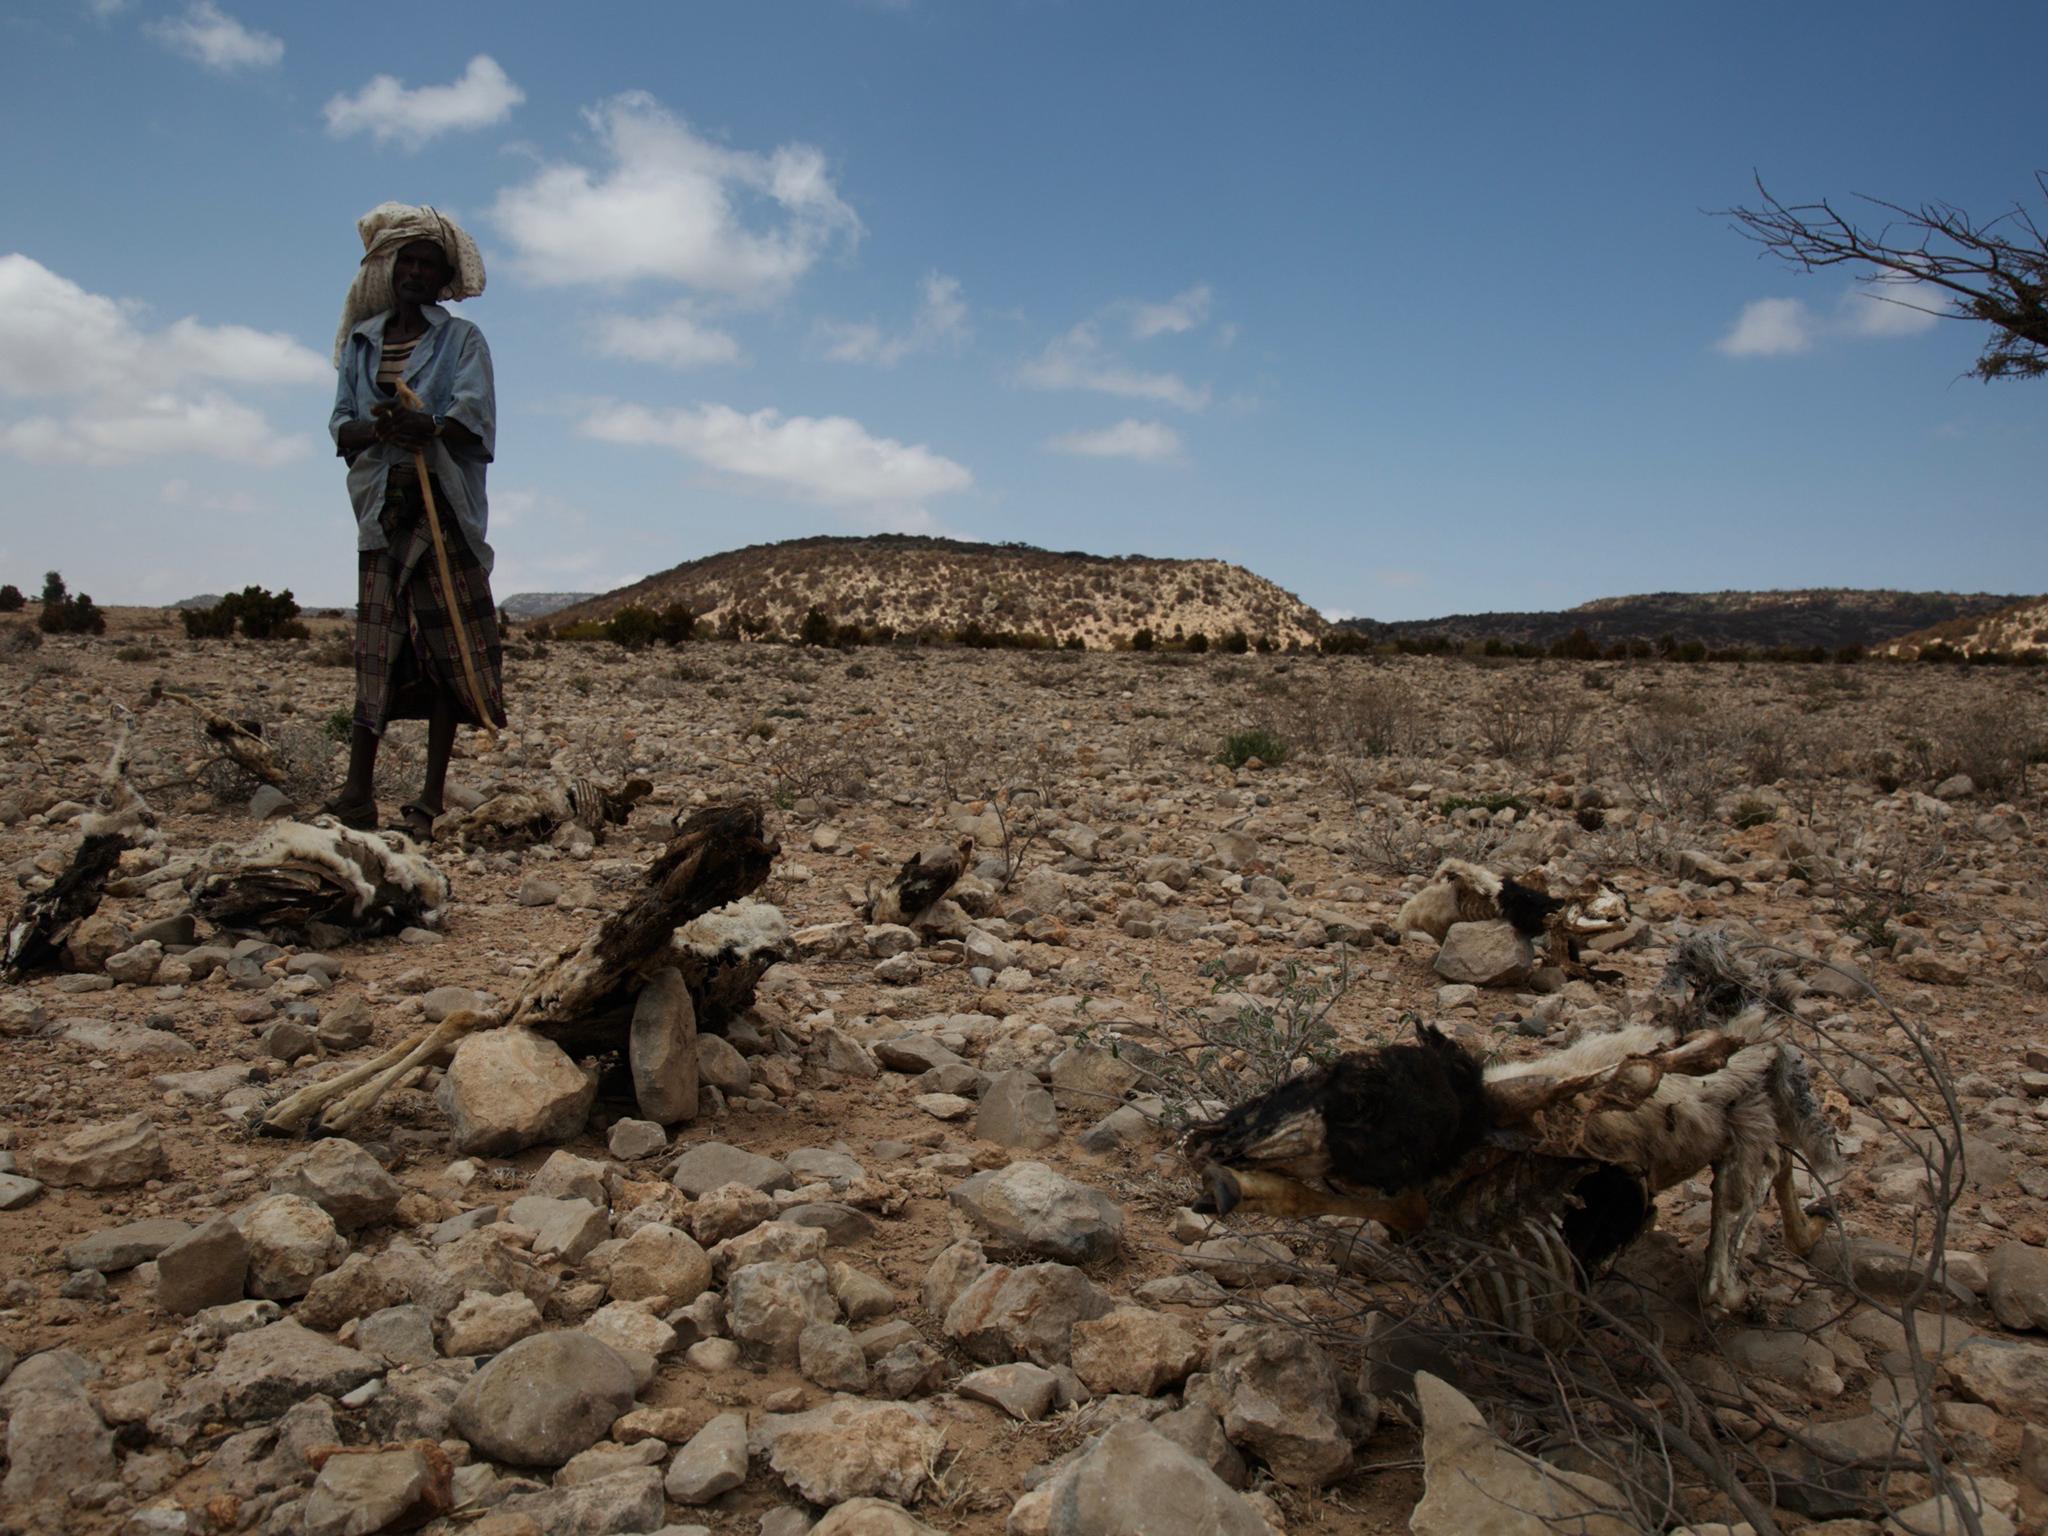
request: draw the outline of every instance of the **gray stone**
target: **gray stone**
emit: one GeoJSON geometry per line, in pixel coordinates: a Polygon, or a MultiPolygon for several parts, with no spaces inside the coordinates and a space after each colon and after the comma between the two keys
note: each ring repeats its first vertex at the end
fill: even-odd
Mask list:
{"type": "Polygon", "coordinates": [[[451,1122],[452,1139],[459,1152],[502,1156],[543,1142],[568,1140],[581,1131],[595,1097],[596,1086],[556,1044],[522,1027],[503,1027],[471,1033],[459,1043],[436,1097],[451,1122]]]}
{"type": "Polygon", "coordinates": [[[1049,1486],[1047,1536],[1149,1536],[1156,1532],[1200,1532],[1207,1536],[1269,1536],[1269,1528],[1253,1505],[1182,1447],[1142,1421],[1129,1418],[1112,1426],[1086,1448],[1049,1486]]]}
{"type": "Polygon", "coordinates": [[[929,1035],[909,1034],[892,1039],[876,1042],[871,1049],[880,1065],[892,1071],[913,1074],[919,1074],[944,1066],[964,1065],[962,1058],[929,1035]]]}
{"type": "Polygon", "coordinates": [[[316,1395],[340,1398],[379,1374],[377,1364],[366,1355],[340,1345],[287,1319],[232,1336],[228,1341],[212,1373],[211,1387],[218,1392],[228,1417],[239,1422],[273,1419],[301,1400],[316,1395]]]}
{"type": "MultiPolygon", "coordinates": [[[[894,1501],[869,1498],[859,1498],[846,1501],[829,1510],[810,1531],[810,1536],[943,1536],[938,1529],[923,1522],[894,1501]]],[[[761,1536],[771,1536],[764,1516],[761,1536]]]]}
{"type": "Polygon", "coordinates": [[[294,1018],[285,1018],[272,1023],[259,1038],[260,1047],[265,1055],[290,1064],[316,1054],[318,1049],[317,1031],[306,1023],[294,1018]]]}
{"type": "Polygon", "coordinates": [[[1080,1044],[1072,1046],[1055,1058],[1051,1068],[1052,1093],[1058,1106],[1100,1116],[1115,1108],[1142,1079],[1138,1067],[1109,1049],[1100,1046],[1080,1044]]]}
{"type": "Polygon", "coordinates": [[[764,1193],[792,1187],[794,1181],[789,1167],[773,1159],[757,1155],[723,1143],[711,1142],[692,1147],[679,1158],[670,1173],[670,1183],[694,1199],[725,1184],[739,1183],[764,1193]]]}
{"type": "MultiPolygon", "coordinates": [[[[658,1531],[665,1515],[661,1473],[653,1467],[636,1467],[583,1483],[517,1495],[496,1506],[504,1520],[530,1520],[546,1536],[614,1536],[658,1531]]],[[[522,1527],[513,1524],[508,1529],[515,1532],[522,1527]]]]}
{"type": "Polygon", "coordinates": [[[12,1173],[0,1173],[0,1211],[10,1211],[22,1208],[34,1201],[44,1191],[44,1185],[36,1180],[12,1173]]]}
{"type": "Polygon", "coordinates": [[[1133,1105],[1122,1105],[1093,1124],[1075,1139],[1083,1150],[1101,1154],[1137,1147],[1159,1135],[1157,1125],[1142,1111],[1133,1105]]]}
{"type": "Polygon", "coordinates": [[[1192,1402],[1150,1421],[1156,1431],[1180,1446],[1233,1488],[1243,1488],[1249,1480],[1248,1469],[1243,1457],[1230,1442],[1216,1413],[1207,1404],[1192,1402]]]}
{"type": "Polygon", "coordinates": [[[1177,1318],[1141,1307],[1123,1305],[1098,1318],[1077,1322],[1073,1332],[1072,1365],[1079,1378],[1096,1394],[1128,1394],[1149,1398],[1180,1384],[1201,1364],[1205,1348],[1193,1332],[1177,1318]]]}
{"type": "Polygon", "coordinates": [[[798,1339],[798,1366],[803,1376],[828,1391],[862,1393],[868,1384],[868,1369],[865,1355],[849,1330],[841,1324],[820,1322],[805,1326],[798,1339]]]}
{"type": "Polygon", "coordinates": [[[2003,1327],[2017,1331],[2048,1331],[2048,1250],[2016,1242],[2005,1243],[1992,1252],[1985,1269],[1990,1306],[2003,1327]]]}
{"type": "Polygon", "coordinates": [[[1112,1258],[1119,1250],[1123,1227],[1123,1213],[1106,1195],[1056,1172],[1042,1163],[1027,1161],[972,1176],[951,1192],[950,1201],[969,1215],[999,1245],[1077,1264],[1112,1258]]]}
{"type": "Polygon", "coordinates": [[[848,1264],[835,1263],[828,1266],[828,1282],[849,1323],[862,1323],[887,1314],[896,1307],[896,1294],[886,1283],[848,1264]]]}
{"type": "Polygon", "coordinates": [[[256,1296],[280,1300],[305,1296],[315,1281],[344,1259],[349,1247],[330,1216],[312,1201],[293,1194],[274,1194],[258,1200],[234,1214],[233,1220],[249,1243],[249,1291],[256,1296]]]}
{"type": "Polygon", "coordinates": [[[1023,1358],[1047,1367],[1070,1363],[1073,1329],[1078,1322],[1108,1313],[1113,1303],[1080,1270],[1067,1265],[1046,1263],[1014,1269],[1003,1265],[990,1266],[961,1291],[945,1314],[944,1332],[974,1359],[994,1364],[1023,1358]]]}
{"type": "Polygon", "coordinates": [[[676,1453],[663,1482],[669,1499],[685,1505],[701,1505],[746,1481],[749,1462],[748,1437],[744,1413],[723,1413],[714,1417],[676,1453]]]}
{"type": "Polygon", "coordinates": [[[1986,1404],[2004,1414],[2025,1417],[2038,1413],[2043,1402],[2048,1402],[2048,1346],[1978,1336],[1967,1340],[1943,1359],[1942,1368],[1952,1383],[1968,1398],[1986,1404]]]}
{"type": "Polygon", "coordinates": [[[353,1050],[369,1043],[374,1033],[374,1022],[366,1004],[359,998],[350,998],[322,1015],[316,1028],[316,1037],[321,1045],[332,1051],[353,1050]]]}
{"type": "Polygon", "coordinates": [[[621,1240],[613,1250],[608,1279],[608,1293],[616,1300],[636,1300],[663,1297],[672,1308],[690,1304],[710,1286],[713,1272],[712,1261],[699,1244],[688,1235],[662,1223],[648,1223],[621,1240]]]}
{"type": "Polygon", "coordinates": [[[361,1319],[355,1339],[355,1347],[391,1366],[423,1365],[440,1357],[435,1342],[434,1319],[426,1309],[417,1305],[405,1304],[381,1310],[361,1319]]]}
{"type": "Polygon", "coordinates": [[[837,1321],[839,1312],[823,1265],[813,1259],[752,1264],[735,1269],[726,1284],[727,1326],[730,1335],[752,1357],[782,1364],[795,1364],[803,1331],[813,1323],[837,1321]]]}
{"type": "Polygon", "coordinates": [[[250,1244],[230,1217],[216,1217],[163,1248],[156,1256],[156,1303],[167,1313],[187,1314],[240,1301],[250,1273],[250,1244]]]}
{"type": "Polygon", "coordinates": [[[107,975],[118,984],[145,985],[153,980],[163,959],[164,950],[160,943],[152,940],[137,943],[107,958],[104,968],[107,975]]]}
{"type": "MultiPolygon", "coordinates": [[[[42,1500],[58,1500],[115,1476],[114,1439],[84,1389],[75,1381],[54,1375],[43,1383],[10,1393],[6,1443],[8,1470],[0,1495],[15,1512],[42,1500]]],[[[31,1522],[27,1528],[60,1529],[31,1522]]]]}
{"type": "Polygon", "coordinates": [[[798,1183],[828,1182],[838,1191],[866,1177],[866,1171],[860,1163],[844,1151],[807,1147],[793,1150],[783,1160],[798,1183]]]}
{"type": "Polygon", "coordinates": [[[1028,1422],[1042,1419],[1051,1409],[1058,1394],[1058,1377],[1050,1370],[1023,1361],[985,1368],[962,1376],[953,1386],[960,1396],[996,1406],[1015,1419],[1028,1422]]]}
{"type": "Polygon", "coordinates": [[[773,1217],[776,1211],[775,1202],[769,1195],[747,1184],[728,1183],[707,1191],[696,1198],[689,1215],[692,1231],[700,1243],[716,1244],[748,1231],[773,1217]]]}
{"type": "Polygon", "coordinates": [[[875,1221],[864,1212],[842,1203],[827,1202],[805,1202],[790,1206],[779,1213],[778,1221],[785,1224],[819,1229],[832,1245],[847,1246],[861,1242],[873,1236],[878,1228],[875,1221]]]}
{"type": "Polygon", "coordinates": [[[930,1469],[945,1442],[944,1432],[931,1424],[923,1411],[908,1404],[841,1399],[799,1414],[762,1414],[750,1434],[750,1446],[794,1491],[813,1504],[831,1506],[862,1497],[881,1497],[900,1502],[913,1502],[929,1481],[930,1469]]]}
{"type": "Polygon", "coordinates": [[[453,1468],[443,1448],[426,1440],[407,1445],[361,1451],[341,1450],[327,1457],[299,1516],[305,1536],[362,1536],[383,1530],[410,1528],[447,1512],[453,1505],[453,1468]]]}
{"type": "Polygon", "coordinates": [[[35,1147],[28,1164],[30,1173],[44,1184],[95,1189],[124,1187],[169,1174],[170,1166],[155,1125],[138,1113],[118,1121],[86,1127],[56,1141],[35,1147]]]}
{"type": "Polygon", "coordinates": [[[700,1062],[694,1005],[679,969],[666,967],[652,974],[636,999],[628,1040],[628,1052],[637,1103],[646,1119],[664,1125],[695,1118],[699,1111],[700,1062]]]}
{"type": "Polygon", "coordinates": [[[752,1072],[745,1058],[731,1043],[720,1036],[700,1033],[696,1038],[697,1071],[701,1082],[718,1089],[728,1096],[744,1095],[752,1083],[752,1072]]]}
{"type": "Polygon", "coordinates": [[[1440,1379],[1422,1371],[1415,1376],[1423,1420],[1424,1496],[1409,1519],[1413,1536],[1533,1536],[1569,1529],[1583,1536],[1635,1536],[1635,1524],[1609,1512],[1629,1508],[1626,1497],[1615,1487],[1589,1476],[1553,1468],[1495,1438],[1473,1403],[1440,1379]]]}
{"type": "Polygon", "coordinates": [[[936,1256],[927,1268],[920,1287],[920,1298],[927,1311],[943,1318],[960,1294],[990,1267],[982,1246],[971,1239],[963,1239],[949,1245],[936,1256]]]}
{"type": "Polygon", "coordinates": [[[1344,1475],[1351,1465],[1351,1445],[1340,1424],[1341,1395],[1337,1373],[1327,1356],[1303,1334],[1279,1324],[1236,1328],[1218,1344],[1212,1363],[1213,1382],[1225,1400],[1221,1418],[1231,1442],[1261,1458],[1276,1479],[1293,1487],[1318,1488],[1344,1475]]]}
{"type": "Polygon", "coordinates": [[[566,1264],[577,1265],[610,1234],[608,1211],[584,1199],[563,1199],[531,1194],[512,1203],[506,1213],[508,1220],[535,1233],[532,1251],[537,1258],[559,1256],[566,1264]]]}
{"type": "Polygon", "coordinates": [[[341,1230],[352,1230],[389,1219],[403,1192],[378,1161],[354,1142],[341,1137],[327,1137],[288,1158],[273,1171],[270,1184],[271,1191],[301,1196],[325,1210],[341,1230]]]}
{"type": "Polygon", "coordinates": [[[1059,1139],[1059,1126],[1053,1098],[1028,1071],[1012,1070],[992,1076],[983,1090],[975,1124],[976,1137],[1001,1145],[1036,1150],[1052,1145],[1059,1139]]]}
{"type": "Polygon", "coordinates": [[[125,1270],[155,1258],[165,1249],[193,1231],[187,1223],[163,1218],[150,1218],[115,1228],[102,1230],[69,1245],[65,1251],[65,1261],[71,1269],[113,1273],[125,1270]]]}
{"type": "Polygon", "coordinates": [[[711,1254],[715,1271],[721,1278],[742,1267],[769,1262],[790,1262],[822,1259],[828,1241],[821,1229],[797,1226],[777,1221],[760,1225],[719,1245],[711,1254]]]}
{"type": "Polygon", "coordinates": [[[634,1375],[617,1353],[595,1338],[578,1330],[532,1335],[505,1349],[474,1375],[455,1403],[454,1424],[461,1436],[492,1459],[520,1466],[559,1466],[603,1437],[612,1422],[633,1406],[634,1375]]]}
{"type": "Polygon", "coordinates": [[[494,1294],[472,1291],[447,1315],[442,1343],[449,1356],[495,1355],[539,1330],[542,1318],[533,1300],[518,1292],[494,1294]]]}
{"type": "Polygon", "coordinates": [[[607,1146],[611,1156],[622,1161],[633,1161],[654,1156],[666,1150],[668,1143],[668,1136],[662,1125],[654,1121],[628,1118],[615,1122],[608,1133],[607,1146]]]}
{"type": "Polygon", "coordinates": [[[1535,964],[1530,942],[1504,920],[1452,924],[1434,961],[1434,970],[1448,981],[1487,987],[1516,986],[1528,980],[1535,964]]]}

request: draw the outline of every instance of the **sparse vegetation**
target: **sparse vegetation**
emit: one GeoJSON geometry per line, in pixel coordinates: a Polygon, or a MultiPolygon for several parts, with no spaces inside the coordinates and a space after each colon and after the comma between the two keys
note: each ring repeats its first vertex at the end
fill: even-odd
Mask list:
{"type": "Polygon", "coordinates": [[[289,588],[275,594],[258,585],[247,586],[238,593],[228,594],[212,607],[181,609],[180,617],[188,639],[226,638],[239,631],[246,639],[308,639],[309,630],[297,617],[301,609],[289,588]]]}
{"type": "Polygon", "coordinates": [[[45,632],[61,634],[103,634],[106,629],[106,620],[89,595],[70,593],[60,573],[52,570],[46,576],[42,592],[38,628],[45,632]]]}
{"type": "Polygon", "coordinates": [[[1288,744],[1267,728],[1260,726],[1237,731],[1226,737],[1216,760],[1229,767],[1238,768],[1255,759],[1269,767],[1278,766],[1286,761],[1290,752],[1288,744]]]}
{"type": "Polygon", "coordinates": [[[22,612],[27,602],[21,590],[11,582],[0,586],[0,613],[22,612]]]}

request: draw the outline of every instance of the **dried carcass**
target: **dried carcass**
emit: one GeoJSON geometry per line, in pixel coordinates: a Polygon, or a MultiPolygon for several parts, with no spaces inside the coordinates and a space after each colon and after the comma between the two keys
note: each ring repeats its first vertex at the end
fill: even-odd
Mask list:
{"type": "Polygon", "coordinates": [[[567,948],[540,967],[503,1010],[453,1013],[434,1030],[411,1037],[371,1061],[297,1092],[274,1107],[262,1126],[270,1134],[290,1134],[316,1126],[340,1130],[354,1121],[408,1071],[446,1058],[466,1034],[519,1024],[555,1040],[573,1053],[626,1050],[634,1002],[652,977],[676,965],[672,943],[680,927],[759,888],[780,849],[766,837],[760,806],[745,802],[705,808],[693,814],[651,863],[642,891],[580,944],[567,948]]]}
{"type": "Polygon", "coordinates": [[[66,944],[74,931],[96,911],[125,851],[157,837],[154,814],[129,777],[130,713],[117,705],[115,741],[102,775],[96,808],[80,818],[81,836],[68,865],[49,887],[26,896],[8,924],[0,954],[0,979],[14,980],[35,971],[60,968],[65,962],[66,944]]]}
{"type": "Polygon", "coordinates": [[[260,736],[260,726],[255,722],[243,723],[224,717],[182,692],[167,691],[165,695],[190,709],[197,716],[202,733],[226,758],[263,783],[282,788],[288,782],[288,773],[272,747],[260,736]]]}
{"type": "Polygon", "coordinates": [[[954,845],[937,845],[920,851],[907,860],[883,890],[870,896],[862,909],[868,922],[880,924],[911,924],[928,912],[954,887],[965,871],[974,845],[972,839],[965,839],[954,845]]]}
{"type": "MultiPolygon", "coordinates": [[[[1455,858],[1442,861],[1431,880],[1402,906],[1396,920],[1397,933],[1422,932],[1442,943],[1452,925],[1465,922],[1505,921],[1526,939],[1544,938],[1550,964],[1576,970],[1582,945],[1600,936],[1625,930],[1632,919],[1625,895],[1601,881],[1590,880],[1561,894],[1552,894],[1548,877],[1539,869],[1518,882],[1471,862],[1455,858]]],[[[1588,973],[1612,980],[1606,973],[1588,973]]]]}
{"type": "Polygon", "coordinates": [[[527,788],[514,785],[498,785],[480,804],[458,817],[453,830],[463,839],[486,846],[505,847],[546,843],[565,827],[580,827],[594,843],[603,843],[608,826],[626,824],[634,806],[652,792],[652,783],[644,778],[627,779],[616,787],[587,777],[574,777],[527,788]]]}
{"type": "Polygon", "coordinates": [[[192,895],[194,911],[218,928],[304,940],[316,924],[343,936],[372,937],[412,927],[437,927],[449,899],[449,882],[410,838],[396,831],[355,831],[328,815],[269,824],[251,843],[229,854],[198,878],[192,895]]]}
{"type": "MultiPolygon", "coordinates": [[[[1834,1129],[1818,1107],[1804,1056],[1782,1039],[1782,1013],[1754,999],[1726,1017],[1681,977],[1663,1020],[1590,1035],[1535,1060],[1483,1067],[1456,1042],[1425,1026],[1418,1040],[1349,1055],[1290,1081],[1189,1134],[1186,1150],[1201,1163],[1215,1208],[1243,1207],[1279,1215],[1334,1213],[1370,1217],[1403,1234],[1454,1234],[1471,1242],[1543,1249],[1545,1269],[1580,1284],[1596,1275],[1651,1222],[1656,1194],[1706,1169],[1713,1169],[1713,1211],[1700,1300],[1711,1310],[1737,1309],[1747,1295],[1736,1267],[1750,1221],[1775,1189],[1792,1250],[1804,1254],[1818,1235],[1793,1188],[1795,1159],[1825,1178],[1839,1167],[1834,1129]]],[[[1724,969],[1711,982],[1749,1000],[1768,993],[1768,981],[1744,992],[1739,975],[1724,969]]],[[[1705,979],[1714,962],[1705,950],[1686,950],[1673,967],[1694,966],[1705,979]]]]}

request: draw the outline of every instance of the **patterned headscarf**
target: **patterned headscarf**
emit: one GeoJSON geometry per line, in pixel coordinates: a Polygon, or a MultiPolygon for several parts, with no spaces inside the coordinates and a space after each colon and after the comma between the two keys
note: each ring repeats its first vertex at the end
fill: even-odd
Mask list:
{"type": "Polygon", "coordinates": [[[338,368],[348,334],[362,321],[391,308],[396,302],[391,275],[397,251],[412,240],[431,240],[439,245],[455,275],[436,297],[440,301],[454,301],[482,295],[486,285],[482,257],[474,240],[456,223],[429,205],[414,206],[386,201],[358,219],[357,227],[365,252],[344,303],[332,353],[338,368]]]}

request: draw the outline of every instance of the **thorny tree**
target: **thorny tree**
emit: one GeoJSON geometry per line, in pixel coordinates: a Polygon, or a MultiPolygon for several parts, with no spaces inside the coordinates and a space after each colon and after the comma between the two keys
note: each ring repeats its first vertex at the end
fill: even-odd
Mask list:
{"type": "MultiPolygon", "coordinates": [[[[1857,224],[1827,201],[1786,205],[1756,180],[1761,205],[1717,211],[1734,220],[1738,231],[1787,263],[1806,271],[1838,265],[1864,269],[1857,277],[1882,299],[1927,313],[1982,322],[1994,329],[1971,373],[1983,379],[2040,377],[2048,373],[2048,238],[2023,204],[1983,221],[1944,201],[1927,202],[1914,207],[1859,196],[1883,220],[1871,228],[1857,224]]],[[[2037,189],[2048,196],[2048,172],[2036,172],[2037,189]]]]}

